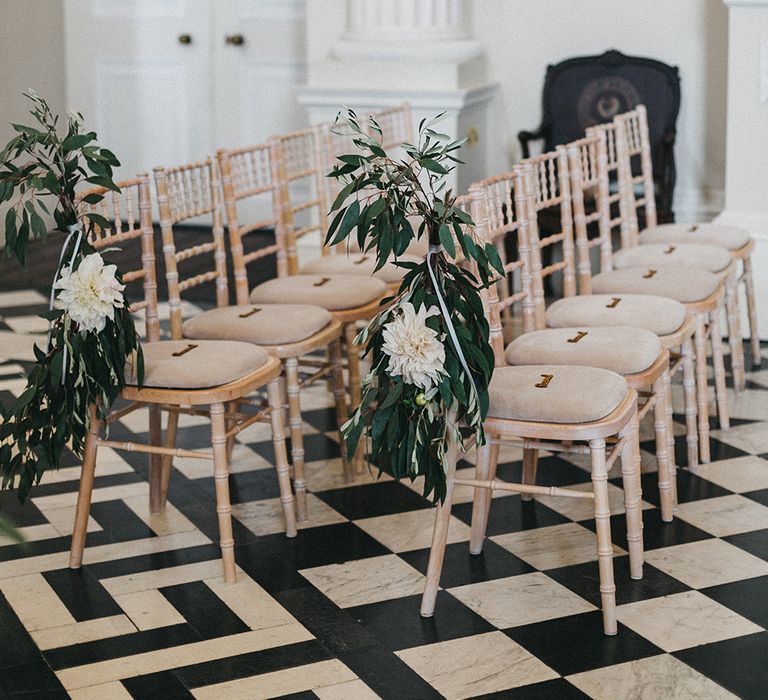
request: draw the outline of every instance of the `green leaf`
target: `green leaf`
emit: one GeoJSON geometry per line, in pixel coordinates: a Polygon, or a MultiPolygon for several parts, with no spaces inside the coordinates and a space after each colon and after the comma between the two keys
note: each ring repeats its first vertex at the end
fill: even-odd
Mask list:
{"type": "Polygon", "coordinates": [[[360,212],[360,204],[359,200],[355,200],[347,209],[336,233],[331,245],[336,245],[346,238],[351,231],[356,226],[360,212]]]}
{"type": "Polygon", "coordinates": [[[443,166],[432,158],[421,158],[419,161],[422,166],[426,169],[435,173],[443,175],[447,174],[449,171],[443,166]]]}
{"type": "Polygon", "coordinates": [[[439,236],[441,244],[451,258],[454,258],[456,254],[454,242],[449,227],[444,223],[439,226],[439,236]]]}

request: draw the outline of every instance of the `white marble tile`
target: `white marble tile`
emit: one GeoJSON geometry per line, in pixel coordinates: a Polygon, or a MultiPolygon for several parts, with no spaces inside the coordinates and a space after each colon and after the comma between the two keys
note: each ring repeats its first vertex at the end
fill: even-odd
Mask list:
{"type": "MultiPolygon", "coordinates": [[[[0,307],[12,308],[21,306],[45,304],[49,303],[49,299],[41,293],[31,289],[25,289],[23,290],[5,291],[0,293],[0,307]]],[[[0,314],[2,314],[2,308],[0,308],[0,314]]]]}
{"type": "Polygon", "coordinates": [[[619,621],[661,648],[669,652],[759,632],[762,628],[697,591],[687,591],[671,595],[618,606],[617,617],[619,621]]]}
{"type": "Polygon", "coordinates": [[[397,556],[393,554],[342,563],[300,570],[301,574],[313,585],[342,608],[403,597],[422,593],[426,577],[397,556]]]}
{"type": "Polygon", "coordinates": [[[731,544],[719,539],[710,539],[647,551],[645,555],[645,561],[691,587],[697,589],[759,576],[768,575],[768,563],[731,544]]]}
{"type": "Polygon", "coordinates": [[[33,347],[36,342],[40,345],[44,343],[45,339],[35,336],[18,334],[11,331],[6,331],[0,330],[0,363],[8,360],[31,361],[35,361],[35,357],[33,347]]]}
{"type": "Polygon", "coordinates": [[[671,655],[663,654],[567,676],[567,680],[592,698],[610,699],[629,698],[633,700],[659,700],[668,698],[678,700],[733,700],[737,697],[671,655]]]}
{"type": "MultiPolygon", "coordinates": [[[[59,508],[44,508],[40,509],[43,514],[51,526],[55,529],[59,536],[66,536],[71,535],[73,531],[76,506],[72,505],[59,508]]],[[[88,519],[87,529],[87,533],[101,531],[103,528],[90,515],[88,519]]]]}
{"type": "Polygon", "coordinates": [[[740,493],[768,488],[768,460],[752,455],[725,460],[721,460],[707,464],[699,464],[694,471],[696,475],[734,492],[740,493]]]}
{"type": "Polygon", "coordinates": [[[496,627],[502,629],[513,627],[595,610],[595,606],[540,572],[526,574],[483,582],[449,589],[449,593],[496,627]]]}
{"type": "Polygon", "coordinates": [[[750,499],[740,495],[731,495],[680,504],[676,513],[677,517],[705,531],[720,537],[756,530],[768,528],[768,508],[750,499]]]}
{"type": "Polygon", "coordinates": [[[167,599],[156,589],[151,589],[112,595],[114,599],[138,630],[148,630],[178,624],[183,624],[186,620],[167,599]]]}
{"type": "Polygon", "coordinates": [[[344,488],[356,485],[370,484],[382,481],[393,481],[392,477],[386,474],[379,475],[378,470],[374,467],[369,468],[366,466],[362,474],[353,474],[350,480],[346,479],[340,458],[312,461],[305,463],[305,472],[309,491],[316,492],[344,488]]]}
{"type": "MultiPolygon", "coordinates": [[[[435,508],[430,508],[354,521],[356,525],[394,552],[401,552],[427,548],[431,546],[435,517],[435,508]]],[[[447,543],[453,543],[469,540],[470,528],[466,524],[454,516],[450,516],[447,543]]]]}
{"type": "Polygon", "coordinates": [[[501,632],[492,632],[404,650],[396,652],[398,656],[448,700],[458,700],[545,681],[558,677],[555,672],[501,632]]]}
{"type": "Polygon", "coordinates": [[[133,697],[118,680],[112,682],[76,689],[69,690],[69,695],[72,700],[129,700],[133,697]]]}
{"type": "MultiPolygon", "coordinates": [[[[597,560],[597,551],[596,536],[594,532],[576,523],[564,523],[564,524],[505,534],[491,537],[490,539],[539,570],[545,570],[597,560]]],[[[614,554],[621,554],[625,551],[614,545],[614,554]]]]}
{"type": "MultiPolygon", "coordinates": [[[[768,452],[768,422],[758,422],[760,423],[747,424],[731,427],[729,431],[717,430],[712,432],[712,436],[719,440],[751,454],[762,454],[768,452]]],[[[763,400],[768,404],[768,399],[763,400]]]]}
{"type": "MultiPolygon", "coordinates": [[[[44,629],[66,625],[73,625],[76,621],[64,604],[42,575],[35,573],[22,575],[0,581],[0,590],[21,621],[27,631],[31,632],[44,629]]],[[[17,563],[13,561],[8,563],[17,563]]]]}
{"type": "Polygon", "coordinates": [[[363,681],[358,679],[314,689],[314,694],[321,700],[379,700],[379,696],[370,689],[363,681]]]}
{"type": "MultiPolygon", "coordinates": [[[[60,533],[51,523],[45,523],[41,524],[17,528],[17,532],[25,542],[31,542],[60,537],[60,533]]],[[[19,541],[9,536],[0,535],[0,547],[15,544],[19,541]]]]}
{"type": "Polygon", "coordinates": [[[129,508],[158,535],[166,535],[196,530],[195,525],[174,506],[170,502],[166,502],[164,509],[158,513],[151,513],[149,507],[149,499],[143,495],[126,497],[122,499],[129,508]]]}
{"type": "Polygon", "coordinates": [[[729,397],[729,409],[731,417],[751,420],[764,421],[768,421],[768,402],[766,399],[764,391],[747,390],[739,395],[729,397]]]}
{"type": "MultiPolygon", "coordinates": [[[[42,336],[48,332],[49,325],[48,321],[36,315],[21,315],[17,316],[4,317],[4,321],[15,333],[28,335],[35,334],[42,336]]],[[[46,337],[42,337],[38,342],[44,342],[46,337]]]]}
{"type": "MultiPolygon", "coordinates": [[[[113,596],[193,582],[217,577],[222,575],[222,566],[220,560],[210,560],[150,571],[145,571],[114,577],[102,579],[101,583],[113,596]]],[[[188,533],[180,533],[180,537],[188,533]]]]}
{"type": "Polygon", "coordinates": [[[69,645],[105,639],[120,635],[133,633],[138,629],[126,615],[121,614],[112,616],[92,619],[56,627],[33,631],[31,635],[37,646],[42,650],[51,649],[69,645]]]}
{"type": "MultiPolygon", "coordinates": [[[[574,498],[559,496],[535,495],[534,499],[539,502],[573,521],[589,520],[594,518],[594,501],[590,498],[574,498]]],[[[610,513],[615,515],[624,513],[624,493],[622,489],[609,483],[608,488],[610,513]]],[[[564,488],[582,492],[592,492],[592,482],[570,485],[564,488]]],[[[644,510],[654,507],[644,500],[641,505],[644,510]]]]}
{"type": "MultiPolygon", "coordinates": [[[[271,498],[232,505],[233,514],[239,522],[256,534],[261,535],[271,534],[285,531],[285,522],[282,503],[279,498],[271,498]]],[[[308,492],[307,497],[307,508],[308,518],[304,521],[297,521],[298,528],[303,529],[344,522],[348,520],[314,495],[308,492]]]]}

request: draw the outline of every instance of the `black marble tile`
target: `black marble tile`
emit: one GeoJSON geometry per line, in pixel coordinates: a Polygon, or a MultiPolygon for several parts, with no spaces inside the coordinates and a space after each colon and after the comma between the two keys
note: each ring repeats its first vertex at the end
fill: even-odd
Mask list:
{"type": "MultiPolygon", "coordinates": [[[[33,666],[41,661],[41,655],[33,640],[4,596],[0,592],[0,670],[13,666],[33,666]]],[[[5,670],[0,673],[0,679],[5,674],[5,670]]]]}
{"type": "Polygon", "coordinates": [[[188,624],[204,639],[210,639],[247,632],[250,628],[202,581],[195,581],[187,583],[161,588],[160,592],[179,612],[188,624]]]}
{"type": "MultiPolygon", "coordinates": [[[[492,500],[486,532],[487,537],[565,523],[572,521],[534,500],[524,502],[519,496],[515,495],[492,500]]],[[[471,524],[472,510],[472,503],[454,504],[452,514],[467,524],[471,524]]]]}
{"type": "Polygon", "coordinates": [[[753,555],[762,559],[768,562],[768,529],[764,529],[723,537],[722,539],[748,552],[753,555]]]}
{"type": "Polygon", "coordinates": [[[184,623],[150,630],[146,630],[95,641],[81,643],[49,650],[44,652],[44,656],[50,666],[56,670],[152,651],[188,644],[201,641],[202,637],[189,625],[184,623]]]}
{"type": "MultiPolygon", "coordinates": [[[[677,482],[678,502],[682,503],[728,495],[732,492],[707,480],[700,477],[685,469],[677,469],[677,482]]],[[[656,506],[660,505],[658,485],[658,475],[654,472],[649,472],[641,475],[642,495],[643,500],[656,506]]],[[[621,480],[611,480],[620,486],[621,480]]]]}
{"type": "Polygon", "coordinates": [[[759,490],[750,492],[742,493],[742,495],[768,507],[768,489],[759,490]]]}
{"type": "Polygon", "coordinates": [[[286,695],[278,696],[272,700],[313,700],[319,698],[314,692],[310,691],[303,691],[301,692],[293,693],[286,695]]]}
{"type": "MultiPolygon", "coordinates": [[[[251,501],[276,498],[280,495],[277,477],[275,471],[271,469],[260,469],[230,474],[229,479],[230,496],[232,504],[237,504],[251,501]]],[[[215,488],[213,476],[194,480],[199,487],[211,498],[215,498],[215,488]]]]}
{"type": "Polygon", "coordinates": [[[361,622],[371,633],[379,643],[393,651],[489,632],[496,628],[445,591],[439,591],[437,598],[435,612],[432,618],[424,618],[420,616],[421,595],[417,595],[353,607],[348,610],[350,615],[361,622]]]}
{"type": "Polygon", "coordinates": [[[121,576],[160,569],[219,559],[221,555],[219,547],[214,544],[206,544],[166,551],[100,562],[88,563],[86,550],[86,560],[84,566],[92,575],[100,579],[121,576]]]}
{"type": "Polygon", "coordinates": [[[38,661],[5,668],[0,675],[0,698],[29,698],[29,700],[66,700],[70,697],[56,676],[43,659],[39,656],[38,661]]]}
{"type": "MultiPolygon", "coordinates": [[[[53,496],[61,494],[77,493],[79,486],[79,481],[75,478],[74,480],[51,483],[42,483],[33,487],[31,494],[33,499],[46,496],[53,496]]],[[[116,474],[98,475],[98,461],[97,466],[96,476],[94,480],[94,489],[121,486],[141,482],[142,478],[134,472],[125,472],[116,474]]],[[[80,466],[80,460],[73,456],[74,464],[61,466],[80,466]]],[[[95,502],[93,506],[98,505],[95,502]]]]}
{"type": "Polygon", "coordinates": [[[594,611],[513,628],[505,631],[507,635],[563,676],[659,654],[662,650],[619,622],[617,636],[606,636],[603,632],[602,611],[594,611]]]}
{"type": "Polygon", "coordinates": [[[538,683],[499,692],[475,696],[469,700],[580,700],[590,697],[564,679],[560,678],[538,683]]]}
{"type": "Polygon", "coordinates": [[[25,527],[43,524],[48,522],[44,515],[34,504],[30,499],[24,503],[20,503],[16,493],[8,491],[0,491],[0,513],[17,527],[25,527]]]}
{"type": "Polygon", "coordinates": [[[768,631],[674,652],[674,656],[744,700],[764,700],[768,686],[768,666],[765,662],[768,657],[768,631]]]}
{"type": "MultiPolygon", "coordinates": [[[[691,590],[685,584],[646,563],[643,570],[643,579],[635,580],[630,577],[628,556],[616,556],[614,560],[614,573],[617,605],[625,604],[691,590]]],[[[598,565],[595,561],[546,571],[548,576],[592,603],[597,607],[601,606],[600,598],[598,565]]]]}
{"type": "Polygon", "coordinates": [[[163,698],[163,700],[185,700],[194,697],[172,670],[160,672],[142,675],[122,680],[122,684],[132,697],[138,700],[153,700],[157,698],[163,698]]]}
{"type": "Polygon", "coordinates": [[[768,576],[763,576],[701,589],[704,594],[764,628],[768,628],[768,576]]]}
{"type": "Polygon", "coordinates": [[[302,410],[302,417],[305,423],[309,424],[316,429],[323,432],[334,432],[338,430],[335,407],[325,408],[309,410],[302,410]]]}
{"type": "MultiPolygon", "coordinates": [[[[540,457],[538,461],[536,480],[536,484],[544,486],[565,486],[590,481],[590,474],[584,470],[560,457],[554,455],[540,457]]],[[[497,478],[512,483],[520,483],[522,479],[522,461],[517,461],[498,465],[497,478]]]]}
{"type": "MultiPolygon", "coordinates": [[[[341,456],[339,444],[323,433],[310,433],[304,435],[305,462],[335,459],[341,456]]],[[[274,464],[274,453],[271,441],[262,441],[255,443],[249,443],[249,447],[265,459],[274,464]]],[[[290,438],[286,438],[289,458],[290,458],[290,438]]]]}
{"type": "Polygon", "coordinates": [[[73,569],[68,568],[45,572],[42,575],[77,622],[98,618],[118,615],[123,612],[97,578],[87,568],[73,569]]]}
{"type": "MultiPolygon", "coordinates": [[[[446,548],[440,582],[444,589],[532,572],[534,568],[505,549],[486,538],[481,555],[470,555],[467,542],[449,544],[446,548]]],[[[426,574],[430,551],[429,549],[398,553],[400,557],[422,573],[426,574]]]]}
{"type": "Polygon", "coordinates": [[[335,510],[351,520],[374,517],[416,510],[429,507],[430,503],[419,495],[404,485],[393,481],[383,481],[351,488],[344,488],[318,492],[316,495],[335,510]]]}

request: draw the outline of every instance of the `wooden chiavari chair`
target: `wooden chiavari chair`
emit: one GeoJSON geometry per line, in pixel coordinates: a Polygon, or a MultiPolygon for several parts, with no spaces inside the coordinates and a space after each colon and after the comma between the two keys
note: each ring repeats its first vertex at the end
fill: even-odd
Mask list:
{"type": "MultiPolygon", "coordinates": [[[[517,366],[538,363],[589,366],[613,371],[623,376],[639,397],[638,420],[653,410],[662,521],[672,521],[675,498],[671,414],[668,392],[669,351],[663,348],[657,335],[649,330],[624,326],[594,327],[587,325],[565,328],[546,328],[543,278],[562,271],[564,287],[571,296],[575,291],[570,188],[566,153],[552,152],[527,160],[513,172],[489,178],[470,187],[471,192],[479,191],[483,199],[487,220],[482,230],[487,241],[493,243],[513,237],[519,258],[504,267],[519,270],[519,291],[498,301],[498,310],[513,309],[518,303],[522,309],[523,332],[508,344],[505,351],[506,365],[517,366]],[[561,213],[562,230],[540,240],[536,218],[539,211],[556,207],[561,213]],[[562,243],[563,259],[541,269],[542,249],[557,243],[562,243]],[[521,222],[510,237],[510,227],[516,225],[516,218],[521,222]]],[[[535,483],[538,451],[524,451],[523,484],[535,483]]]]}
{"type": "Polygon", "coordinates": [[[633,257],[642,254],[635,250],[636,245],[642,251],[649,246],[656,246],[667,250],[674,249],[673,254],[661,258],[668,264],[693,266],[722,274],[726,279],[726,308],[734,384],[737,391],[742,391],[746,383],[740,318],[739,285],[745,286],[753,360],[758,367],[761,363],[751,256],[755,244],[748,231],[740,227],[709,223],[657,225],[647,119],[645,107],[640,105],[633,110],[617,116],[614,121],[623,129],[628,151],[629,165],[621,182],[630,214],[628,239],[622,246],[633,246],[626,254],[633,257]],[[646,228],[639,233],[637,213],[644,210],[646,228]],[[731,265],[723,264],[722,257],[727,254],[731,265]],[[672,256],[680,259],[671,262],[672,256]]]}
{"type": "MultiPolygon", "coordinates": [[[[133,363],[126,368],[128,383],[120,395],[129,403],[105,416],[107,426],[142,406],[153,406],[173,414],[210,415],[211,429],[211,451],[191,450],[160,445],[117,441],[100,437],[103,426],[95,406],[91,406],[70,554],[70,568],[79,568],[82,563],[98,450],[101,446],[156,455],[212,460],[223,567],[225,581],[234,582],[236,573],[229,487],[229,467],[226,444],[228,439],[255,422],[269,420],[271,424],[277,474],[288,537],[297,535],[282,419],[281,398],[278,380],[281,369],[280,361],[255,344],[230,341],[159,340],[159,331],[151,201],[149,176],[143,175],[136,179],[120,183],[121,193],[93,190],[106,195],[101,203],[88,206],[112,222],[111,228],[98,231],[91,241],[96,250],[140,243],[135,259],[141,266],[124,272],[125,283],[141,281],[144,298],[130,306],[132,312],[145,311],[147,342],[142,344],[144,355],[144,383],[140,389],[136,384],[136,369],[133,363]],[[268,407],[252,415],[229,413],[229,428],[226,421],[225,406],[263,387],[268,390],[268,407]]],[[[163,484],[168,481],[156,467],[150,474],[150,497],[164,502],[163,484]]]]}
{"type": "MultiPolygon", "coordinates": [[[[728,429],[729,423],[720,322],[724,298],[724,284],[722,278],[705,270],[691,268],[675,269],[669,267],[613,269],[612,235],[615,229],[627,226],[627,211],[621,200],[621,192],[612,195],[618,203],[618,215],[613,217],[609,187],[610,171],[617,171],[627,154],[621,132],[614,124],[605,124],[588,130],[588,136],[597,137],[599,146],[595,149],[597,185],[594,195],[597,211],[597,237],[590,243],[586,220],[576,221],[576,245],[579,252],[579,286],[581,295],[594,293],[615,295],[642,294],[668,297],[680,302],[695,320],[694,336],[700,458],[705,462],[709,461],[709,435],[706,354],[707,338],[712,342],[717,406],[721,429],[728,429]],[[588,250],[595,242],[601,248],[600,273],[593,276],[588,250]]],[[[582,159],[586,152],[575,145],[569,145],[574,203],[580,195],[579,205],[584,202],[584,185],[576,180],[583,175],[582,159]]]]}
{"type": "MultiPolygon", "coordinates": [[[[347,411],[341,362],[341,324],[324,308],[303,304],[241,304],[230,307],[225,262],[225,243],[220,208],[218,175],[212,160],[202,162],[166,169],[157,167],[154,171],[164,248],[173,338],[244,341],[261,346],[283,362],[287,399],[294,487],[296,495],[298,519],[302,521],[307,519],[303,431],[299,390],[312,380],[331,374],[339,425],[346,421],[347,411]],[[182,293],[206,282],[216,282],[217,308],[201,312],[184,321],[182,313],[182,293]],[[197,245],[185,244],[175,226],[201,215],[212,217],[212,240],[197,245]],[[299,377],[299,357],[327,347],[332,362],[320,368],[304,383],[299,377]],[[208,262],[211,269],[185,278],[178,264],[193,258],[197,261],[197,269],[208,262]]],[[[253,263],[279,251],[279,245],[265,246],[245,255],[242,245],[243,228],[238,228],[235,237],[240,248],[232,255],[253,263]]],[[[248,154],[257,169],[258,152],[248,154]]],[[[347,470],[346,456],[342,440],[342,463],[347,470]]]]}
{"type": "MultiPolygon", "coordinates": [[[[620,375],[596,368],[545,364],[514,367],[506,366],[496,287],[492,286],[484,295],[490,327],[490,340],[494,348],[496,367],[489,389],[490,406],[485,423],[486,443],[478,450],[475,479],[456,477],[457,444],[451,445],[448,457],[446,500],[437,509],[421,614],[426,617],[433,616],[447,538],[454,488],[459,485],[472,486],[475,490],[469,552],[477,555],[482,551],[493,490],[594,499],[598,561],[604,632],[609,636],[617,633],[607,472],[621,455],[631,577],[642,578],[643,556],[637,405],[636,393],[620,375]],[[544,449],[556,452],[569,451],[590,455],[593,491],[587,492],[564,488],[510,483],[496,479],[493,453],[503,444],[514,444],[529,450],[544,449]]],[[[481,235],[486,219],[480,192],[472,193],[472,214],[481,235]]],[[[507,266],[509,271],[522,265],[517,261],[507,266]]]]}

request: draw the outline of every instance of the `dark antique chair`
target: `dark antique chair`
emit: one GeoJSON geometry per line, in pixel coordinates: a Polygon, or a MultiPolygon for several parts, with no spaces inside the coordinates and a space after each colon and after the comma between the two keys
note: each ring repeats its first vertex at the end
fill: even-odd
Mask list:
{"type": "Polygon", "coordinates": [[[614,49],[601,55],[577,57],[547,67],[543,93],[543,116],[541,125],[535,132],[521,131],[518,135],[524,159],[530,155],[529,145],[531,141],[543,140],[545,152],[558,145],[568,143],[582,137],[587,127],[612,120],[615,115],[632,109],[639,103],[647,107],[659,224],[674,221],[672,203],[675,180],[674,144],[676,131],[675,127],[680,105],[680,80],[677,68],[649,58],[627,56],[614,49]]]}

